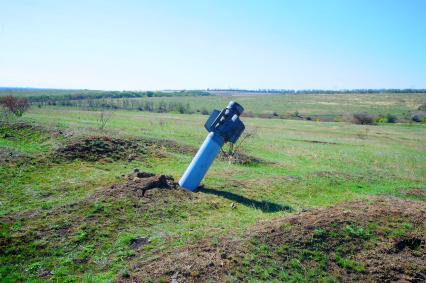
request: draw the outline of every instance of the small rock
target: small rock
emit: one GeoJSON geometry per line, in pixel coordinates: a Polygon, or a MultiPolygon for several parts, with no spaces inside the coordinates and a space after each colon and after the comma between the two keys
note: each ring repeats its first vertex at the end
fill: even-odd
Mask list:
{"type": "Polygon", "coordinates": [[[144,246],[145,245],[149,243],[149,238],[145,237],[138,237],[140,238],[132,239],[130,242],[130,247],[134,249],[137,249],[144,246]]]}
{"type": "Polygon", "coordinates": [[[237,207],[235,203],[231,203],[231,208],[234,209],[237,207]]]}
{"type": "Polygon", "coordinates": [[[179,272],[177,270],[171,277],[171,282],[174,283],[178,283],[177,279],[178,275],[179,272]]]}

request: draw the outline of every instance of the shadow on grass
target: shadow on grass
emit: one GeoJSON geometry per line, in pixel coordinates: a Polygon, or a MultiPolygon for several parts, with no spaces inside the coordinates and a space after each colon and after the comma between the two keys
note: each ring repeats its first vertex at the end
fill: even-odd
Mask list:
{"type": "Polygon", "coordinates": [[[231,192],[223,191],[215,189],[201,187],[196,191],[199,192],[219,196],[240,204],[262,210],[262,212],[270,213],[275,212],[284,211],[291,212],[295,210],[292,207],[287,205],[282,205],[267,201],[261,201],[253,200],[237,194],[231,192]]]}

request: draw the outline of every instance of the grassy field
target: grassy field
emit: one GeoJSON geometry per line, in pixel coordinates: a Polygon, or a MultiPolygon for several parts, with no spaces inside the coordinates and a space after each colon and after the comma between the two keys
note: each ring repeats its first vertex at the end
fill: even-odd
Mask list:
{"type": "MultiPolygon", "coordinates": [[[[281,114],[291,114],[297,111],[303,115],[316,115],[320,116],[335,115],[341,115],[365,111],[370,113],[379,114],[395,113],[401,115],[406,112],[416,108],[426,100],[426,94],[328,94],[300,94],[296,95],[267,95],[267,100],[264,95],[248,95],[235,97],[245,108],[247,112],[272,114],[274,112],[281,114]]],[[[224,96],[211,96],[209,97],[187,97],[180,99],[173,97],[151,99],[159,101],[169,101],[178,100],[183,103],[187,102],[191,105],[192,109],[198,109],[205,108],[209,110],[222,108],[229,101],[230,97],[224,96]]],[[[142,100],[147,100],[147,98],[142,98],[142,100]]]]}
{"type": "MultiPolygon", "coordinates": [[[[425,196],[404,193],[415,188],[424,189],[426,185],[426,126],[421,124],[386,124],[375,126],[362,126],[339,122],[328,123],[274,119],[243,118],[247,131],[254,135],[244,143],[244,153],[257,158],[257,162],[245,164],[232,164],[224,160],[217,160],[204,181],[204,189],[189,196],[168,194],[164,196],[156,192],[147,200],[128,196],[113,198],[104,195],[105,188],[126,182],[123,177],[137,168],[142,171],[170,175],[177,181],[206,135],[203,125],[207,116],[153,113],[130,111],[115,111],[105,131],[98,130],[99,112],[47,107],[39,109],[33,108],[22,120],[34,126],[17,126],[2,124],[0,135],[0,149],[8,156],[13,156],[12,161],[0,163],[0,207],[1,227],[0,280],[6,282],[25,281],[76,281],[93,282],[132,278],[138,274],[141,264],[156,262],[164,255],[197,244],[213,245],[221,242],[224,236],[237,241],[246,237],[248,231],[257,225],[313,209],[329,207],[352,201],[370,199],[379,196],[391,196],[406,200],[425,202],[425,196]],[[144,147],[144,154],[133,160],[122,159],[89,161],[80,159],[58,159],[58,149],[73,141],[93,136],[105,136],[135,140],[144,147]],[[133,244],[142,239],[150,239],[136,250],[133,244]]],[[[238,97],[237,101],[244,105],[248,111],[289,113],[296,111],[318,115],[336,115],[363,110],[377,114],[390,112],[402,115],[424,101],[424,95],[408,95],[403,98],[397,95],[355,95],[349,104],[346,95],[311,95],[307,103],[305,96],[274,96],[259,102],[255,96],[238,97]]],[[[236,268],[227,280],[235,281],[244,273],[253,280],[340,281],[327,269],[313,274],[300,272],[296,262],[287,261],[289,273],[278,271],[279,261],[271,264],[262,246],[270,240],[256,237],[251,255],[261,254],[257,269],[236,268]]],[[[197,107],[222,108],[230,98],[224,97],[178,98],[197,107]]],[[[340,231],[345,236],[356,235],[365,242],[372,241],[374,233],[350,226],[340,231]]],[[[354,273],[363,273],[366,269],[352,260],[336,256],[337,265],[354,273]]],[[[424,233],[424,223],[418,227],[409,223],[406,230],[424,233]]],[[[394,219],[387,222],[392,230],[401,223],[394,219]]],[[[313,255],[321,257],[326,251],[321,249],[321,254],[313,255]]],[[[159,280],[154,273],[153,281],[159,280]]]]}
{"type": "MultiPolygon", "coordinates": [[[[378,93],[374,94],[297,94],[271,95],[265,94],[259,95],[221,96],[216,95],[204,97],[197,96],[175,97],[151,97],[128,99],[108,99],[98,102],[108,105],[112,105],[119,108],[132,109],[137,110],[139,106],[143,108],[146,102],[153,103],[154,109],[158,109],[161,104],[168,104],[179,103],[183,105],[189,105],[189,110],[196,113],[205,111],[209,112],[214,109],[220,109],[227,104],[230,99],[236,99],[246,108],[246,115],[274,118],[283,117],[288,118],[297,116],[301,116],[305,118],[319,119],[323,121],[340,121],[347,120],[350,115],[354,113],[365,112],[375,116],[390,114],[396,115],[400,121],[405,121],[410,120],[410,114],[426,101],[426,94],[407,94],[378,93]]],[[[88,103],[87,101],[67,101],[72,104],[83,105],[88,103]]]]}

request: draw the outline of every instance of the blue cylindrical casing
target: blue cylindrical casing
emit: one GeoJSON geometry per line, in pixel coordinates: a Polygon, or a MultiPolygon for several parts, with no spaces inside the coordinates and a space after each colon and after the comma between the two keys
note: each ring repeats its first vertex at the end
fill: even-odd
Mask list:
{"type": "Polygon", "coordinates": [[[201,182],[209,168],[215,159],[224,143],[224,139],[218,133],[210,132],[200,148],[194,157],[192,161],[179,181],[179,185],[184,188],[191,191],[195,191],[201,182]]]}

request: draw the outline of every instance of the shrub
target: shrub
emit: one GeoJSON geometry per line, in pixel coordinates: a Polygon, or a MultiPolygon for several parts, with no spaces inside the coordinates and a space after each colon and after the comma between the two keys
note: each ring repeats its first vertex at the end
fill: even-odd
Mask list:
{"type": "Polygon", "coordinates": [[[367,113],[357,113],[352,115],[352,121],[354,124],[365,125],[373,125],[375,120],[375,118],[374,116],[367,113]]]}
{"type": "Polygon", "coordinates": [[[292,116],[296,118],[303,118],[303,116],[301,116],[301,115],[298,111],[294,111],[296,112],[292,113],[292,116]]]}
{"type": "Polygon", "coordinates": [[[426,119],[426,112],[424,111],[417,111],[411,115],[411,120],[415,122],[422,122],[425,117],[426,119]]]}
{"type": "Polygon", "coordinates": [[[385,123],[386,121],[387,120],[383,117],[379,117],[375,119],[375,123],[385,123]]]}
{"type": "Polygon", "coordinates": [[[421,122],[422,120],[420,116],[421,115],[415,114],[413,116],[412,114],[411,120],[415,122],[421,122]]]}
{"type": "Polygon", "coordinates": [[[27,98],[19,98],[11,96],[0,97],[0,105],[1,105],[16,116],[20,118],[23,114],[25,112],[30,108],[30,104],[27,98]]]}
{"type": "Polygon", "coordinates": [[[204,115],[209,115],[209,111],[205,108],[202,108],[201,110],[201,114],[204,115]]]}
{"type": "Polygon", "coordinates": [[[397,119],[397,117],[395,115],[391,114],[387,114],[386,117],[386,121],[389,123],[396,123],[397,119]]]}

